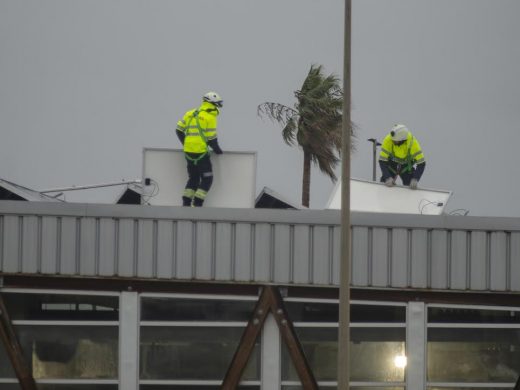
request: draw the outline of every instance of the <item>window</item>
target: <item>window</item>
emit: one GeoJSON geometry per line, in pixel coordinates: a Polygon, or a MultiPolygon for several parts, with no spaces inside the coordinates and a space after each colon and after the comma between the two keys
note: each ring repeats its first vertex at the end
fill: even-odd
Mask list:
{"type": "MultiPolygon", "coordinates": [[[[115,390],[118,386],[119,344],[119,298],[117,294],[110,295],[92,294],[75,292],[63,293],[44,291],[29,291],[13,292],[9,290],[2,293],[3,298],[19,340],[25,358],[40,389],[49,390],[88,390],[92,389],[115,390]]],[[[0,349],[0,387],[17,389],[18,384],[12,383],[16,377],[4,348],[0,349]]]]}
{"type": "Polygon", "coordinates": [[[493,384],[506,384],[509,388],[518,378],[520,371],[520,312],[513,309],[491,309],[475,307],[446,307],[430,306],[428,310],[427,355],[427,377],[431,390],[441,388],[441,383],[443,389],[457,389],[459,384],[471,385],[478,384],[479,389],[489,383],[489,388],[493,388],[493,384]]]}
{"type": "MultiPolygon", "coordinates": [[[[201,390],[206,389],[217,389],[226,373],[248,321],[253,312],[258,297],[228,297],[185,295],[161,296],[144,294],[141,298],[140,345],[140,390],[185,389],[201,390]]],[[[242,389],[258,389],[260,382],[260,349],[258,341],[242,377],[242,389]]]]}
{"type": "MultiPolygon", "coordinates": [[[[378,390],[404,389],[406,358],[406,305],[360,302],[351,302],[351,351],[350,368],[351,388],[361,390],[372,389],[373,384],[377,384],[378,390]],[[354,383],[365,383],[368,385],[355,387],[354,383]]],[[[295,330],[320,388],[335,389],[337,385],[338,321],[338,301],[305,301],[294,298],[288,298],[285,305],[294,323],[295,330]]],[[[287,347],[282,344],[282,382],[284,390],[300,389],[299,378],[291,360],[287,347]]]]}

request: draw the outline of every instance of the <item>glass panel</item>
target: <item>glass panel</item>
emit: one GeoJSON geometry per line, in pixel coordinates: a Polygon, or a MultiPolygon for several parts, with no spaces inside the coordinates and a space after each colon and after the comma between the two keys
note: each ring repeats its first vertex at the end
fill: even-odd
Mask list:
{"type": "Polygon", "coordinates": [[[113,296],[64,295],[52,294],[34,294],[4,293],[3,295],[8,312],[11,320],[71,320],[78,321],[82,320],[95,321],[119,321],[118,307],[120,298],[113,296]]]}
{"type": "Polygon", "coordinates": [[[473,309],[438,307],[428,307],[428,322],[433,323],[513,323],[520,323],[520,311],[487,310],[473,309]]]}
{"type": "Polygon", "coordinates": [[[105,384],[84,384],[86,385],[80,384],[38,384],[38,390],[118,390],[118,384],[111,385],[105,384]]]}
{"type": "MultiPolygon", "coordinates": [[[[373,387],[351,387],[353,386],[349,387],[351,390],[404,390],[404,387],[387,387],[383,386],[373,387]]],[[[299,386],[282,386],[282,390],[304,390],[303,387],[299,386]]],[[[337,389],[337,386],[328,386],[320,385],[320,389],[335,390],[337,389]]]]}
{"type": "Polygon", "coordinates": [[[510,387],[502,387],[498,388],[494,387],[427,387],[428,390],[501,390],[510,389],[510,387]]]}
{"type": "MultiPolygon", "coordinates": [[[[351,328],[351,366],[350,377],[352,381],[362,381],[381,382],[390,381],[395,382],[404,381],[404,367],[396,363],[396,357],[405,357],[405,342],[406,332],[405,328],[351,328]]],[[[335,381],[337,369],[337,328],[296,328],[296,331],[310,365],[317,381],[335,381]]],[[[299,380],[285,343],[282,345],[282,380],[299,380]]]]}
{"type": "Polygon", "coordinates": [[[336,323],[339,321],[338,312],[338,303],[332,303],[300,302],[288,302],[284,303],[290,319],[294,322],[329,322],[336,323]]]}
{"type": "MultiPolygon", "coordinates": [[[[210,386],[192,385],[188,385],[185,384],[181,385],[142,385],[138,388],[141,390],[219,390],[222,388],[219,386],[210,386]]],[[[261,388],[258,386],[238,386],[237,390],[258,390],[261,388]]]]}
{"type": "MultiPolygon", "coordinates": [[[[339,321],[338,304],[310,302],[286,302],[286,308],[292,321],[295,322],[333,322],[337,323],[339,321]]],[[[406,323],[406,308],[401,306],[369,305],[351,304],[350,322],[406,323]]]]}
{"type": "MultiPolygon", "coordinates": [[[[140,379],[147,379],[221,380],[225,375],[245,328],[185,327],[150,327],[142,326],[141,330],[140,351],[140,379]]],[[[241,380],[259,380],[260,349],[257,342],[241,380]]]]}
{"type": "MultiPolygon", "coordinates": [[[[0,378],[16,378],[15,372],[14,371],[11,366],[11,363],[9,359],[3,343],[0,339],[0,378]]],[[[0,388],[1,390],[2,386],[0,383],[0,388]]]]}
{"type": "Polygon", "coordinates": [[[429,328],[428,335],[427,353],[428,357],[428,380],[440,382],[516,382],[520,368],[520,330],[514,329],[441,329],[429,328]]]}
{"type": "Polygon", "coordinates": [[[247,301],[196,299],[166,298],[150,298],[146,297],[141,299],[141,320],[146,321],[249,321],[255,307],[256,301],[247,301]]]}
{"type": "Polygon", "coordinates": [[[32,368],[33,376],[37,379],[117,379],[118,373],[118,327],[66,326],[15,326],[25,357],[32,368]]]}

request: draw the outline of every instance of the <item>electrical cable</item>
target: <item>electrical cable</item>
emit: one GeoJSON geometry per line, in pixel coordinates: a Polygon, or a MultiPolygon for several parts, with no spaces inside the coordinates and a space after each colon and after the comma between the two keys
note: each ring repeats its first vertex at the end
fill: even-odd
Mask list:
{"type": "Polygon", "coordinates": [[[150,194],[146,195],[144,193],[144,186],[143,189],[143,194],[141,195],[143,202],[143,204],[150,205],[149,201],[154,197],[158,195],[160,190],[159,189],[159,183],[154,180],[150,178],[151,179],[148,179],[153,188],[150,194]]]}
{"type": "Polygon", "coordinates": [[[428,206],[433,205],[439,207],[443,206],[445,204],[441,201],[431,201],[427,199],[423,198],[424,199],[421,199],[418,205],[420,215],[421,214],[423,214],[424,209],[428,206]],[[424,205],[423,203],[424,201],[424,205]]]}
{"type": "Polygon", "coordinates": [[[460,216],[466,216],[469,214],[469,210],[467,209],[461,208],[457,208],[459,209],[455,209],[449,212],[449,215],[460,216]]]}

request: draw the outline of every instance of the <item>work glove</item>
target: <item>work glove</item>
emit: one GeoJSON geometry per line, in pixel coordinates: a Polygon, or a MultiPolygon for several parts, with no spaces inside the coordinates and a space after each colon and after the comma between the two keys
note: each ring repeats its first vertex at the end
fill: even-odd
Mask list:
{"type": "Polygon", "coordinates": [[[413,178],[410,183],[409,187],[413,190],[417,189],[418,185],[418,180],[414,178],[413,178]]]}
{"type": "Polygon", "coordinates": [[[392,177],[390,177],[386,179],[384,183],[387,187],[393,187],[395,185],[394,181],[392,177]]]}

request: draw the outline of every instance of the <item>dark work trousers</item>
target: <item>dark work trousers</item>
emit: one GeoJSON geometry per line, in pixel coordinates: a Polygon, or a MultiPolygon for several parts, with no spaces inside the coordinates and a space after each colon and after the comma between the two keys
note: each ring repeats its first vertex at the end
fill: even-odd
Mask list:
{"type": "Polygon", "coordinates": [[[408,186],[415,174],[415,168],[412,168],[412,171],[407,170],[405,173],[401,172],[405,168],[398,165],[390,162],[384,163],[380,161],[380,166],[382,170],[383,174],[381,177],[380,182],[384,182],[390,177],[395,179],[398,175],[394,172],[399,172],[399,176],[404,184],[402,185],[408,186]]]}
{"type": "MultiPolygon", "coordinates": [[[[187,164],[188,180],[185,189],[187,190],[191,190],[194,196],[192,197],[183,196],[183,205],[187,206],[191,205],[192,201],[194,206],[202,206],[206,194],[211,187],[213,180],[212,166],[209,153],[197,161],[194,161],[187,159],[187,164]]],[[[190,158],[195,158],[199,157],[195,154],[189,154],[190,158]]]]}

